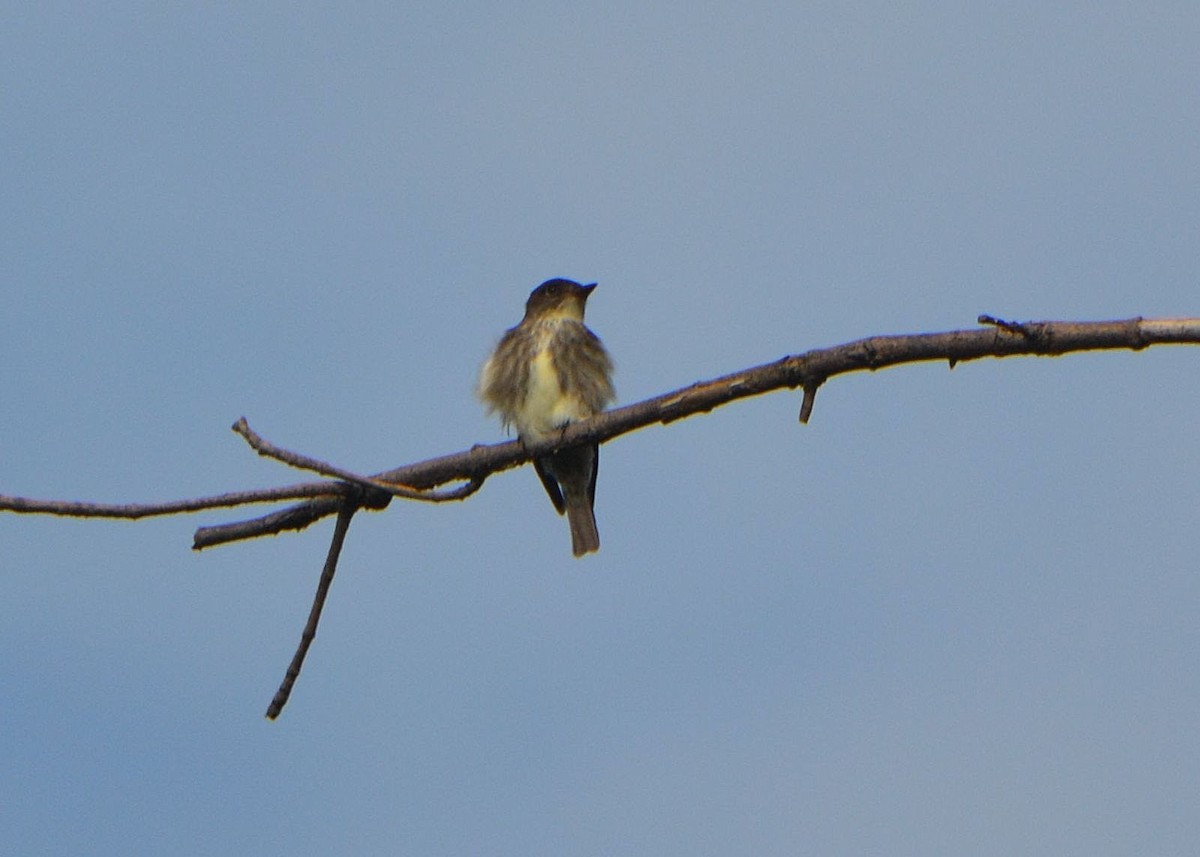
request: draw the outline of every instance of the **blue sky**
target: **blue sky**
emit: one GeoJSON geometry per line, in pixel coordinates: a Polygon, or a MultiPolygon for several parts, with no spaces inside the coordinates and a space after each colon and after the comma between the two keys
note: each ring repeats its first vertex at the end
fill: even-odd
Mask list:
{"type": "MultiPolygon", "coordinates": [[[[332,527],[193,554],[191,531],[236,513],[127,523],[0,516],[0,851],[17,854],[1019,854],[1180,853],[1195,845],[1200,680],[1196,351],[1160,350],[908,367],[836,380],[822,390],[811,425],[797,426],[798,395],[772,395],[606,445],[596,503],[603,551],[576,562],[566,532],[528,468],[499,475],[466,504],[402,505],[355,520],[319,635],[291,703],[278,723],[261,717],[298,639],[332,527]]],[[[359,471],[375,471],[504,437],[471,395],[478,366],[536,283],[554,275],[599,282],[588,320],[614,353],[621,404],[773,358],[868,335],[970,327],[981,311],[1016,319],[1200,315],[1200,13],[1194,3],[646,4],[572,8],[563,4],[32,4],[6,9],[0,35],[0,420],[0,493],[119,502],[167,499],[294,482],[298,475],[254,456],[227,428],[241,414],[269,440],[359,471]]]]}

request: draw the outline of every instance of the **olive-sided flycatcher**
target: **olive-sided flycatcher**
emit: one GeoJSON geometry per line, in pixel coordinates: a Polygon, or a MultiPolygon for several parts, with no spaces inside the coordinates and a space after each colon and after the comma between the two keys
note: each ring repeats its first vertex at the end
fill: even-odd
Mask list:
{"type": "MultiPolygon", "coordinates": [[[[531,292],[521,323],[508,330],[483,366],[478,391],[489,412],[498,412],[505,426],[514,426],[522,442],[544,440],[569,424],[597,414],[615,399],[611,361],[599,338],[584,325],[585,302],[597,284],[584,285],[565,279],[549,279],[531,292]]],[[[598,444],[589,444],[535,459],[534,467],[557,511],[569,519],[574,555],[578,557],[600,548],[593,508],[598,464],[598,444]]]]}

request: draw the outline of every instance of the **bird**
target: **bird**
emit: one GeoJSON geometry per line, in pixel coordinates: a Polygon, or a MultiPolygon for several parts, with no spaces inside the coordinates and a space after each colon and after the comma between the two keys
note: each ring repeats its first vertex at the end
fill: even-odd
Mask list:
{"type": "MultiPolygon", "coordinates": [[[[481,368],[477,393],[489,413],[498,413],[505,428],[513,427],[524,444],[548,439],[570,424],[600,413],[615,400],[611,359],[599,338],[584,323],[585,303],[597,284],[584,285],[571,280],[556,278],[545,281],[530,293],[522,320],[506,332],[481,368]]],[[[599,444],[591,443],[539,457],[532,463],[557,512],[568,517],[574,556],[579,557],[600,549],[594,511],[595,488],[599,461],[599,444]]]]}

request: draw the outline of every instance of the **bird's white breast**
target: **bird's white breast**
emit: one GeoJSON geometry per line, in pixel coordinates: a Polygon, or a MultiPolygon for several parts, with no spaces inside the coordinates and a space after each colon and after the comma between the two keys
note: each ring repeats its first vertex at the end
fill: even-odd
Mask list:
{"type": "Polygon", "coordinates": [[[555,325],[548,325],[548,330],[540,339],[534,358],[531,362],[527,394],[519,411],[515,416],[514,423],[522,436],[529,437],[544,436],[571,422],[586,418],[591,415],[577,396],[565,394],[559,381],[558,373],[552,359],[549,346],[553,336],[555,325]]]}

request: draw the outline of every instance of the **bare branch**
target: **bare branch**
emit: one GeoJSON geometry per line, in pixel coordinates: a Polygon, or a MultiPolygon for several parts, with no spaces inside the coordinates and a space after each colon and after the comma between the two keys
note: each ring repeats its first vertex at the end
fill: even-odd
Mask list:
{"type": "Polygon", "coordinates": [[[871,337],[832,347],[813,350],[703,382],[604,413],[567,427],[558,437],[527,446],[518,441],[489,445],[402,466],[366,477],[270,445],[245,427],[244,437],[262,454],[342,480],[156,504],[103,504],[39,500],[0,496],[0,511],[91,517],[138,518],[265,502],[301,499],[306,502],[254,519],[197,529],[194,539],[194,549],[302,528],[337,511],[348,498],[362,508],[384,509],[392,495],[437,503],[462,499],[475,492],[490,474],[514,467],[551,451],[583,443],[603,442],[655,423],[667,424],[741,399],[785,388],[805,388],[800,417],[803,423],[811,416],[817,388],[835,375],[916,362],[944,360],[953,368],[958,362],[988,357],[1060,355],[1076,351],[1123,349],[1138,350],[1157,344],[1200,344],[1200,318],[1087,322],[1012,322],[981,314],[978,321],[987,328],[934,333],[871,337]],[[445,493],[431,491],[438,486],[462,479],[466,483],[445,493]]]}
{"type": "Polygon", "coordinates": [[[308,650],[314,640],[322,611],[335,574],[338,560],[350,522],[357,507],[349,502],[344,502],[340,508],[331,543],[305,627],[300,641],[283,679],[266,712],[266,718],[273,720],[277,718],[286,704],[303,665],[308,650]]]}
{"type": "MultiPolygon", "coordinates": [[[[800,418],[806,423],[814,405],[816,388],[833,376],[909,363],[946,360],[949,364],[986,357],[1055,356],[1078,351],[1123,349],[1138,350],[1157,344],[1200,344],[1200,318],[1146,320],[1141,318],[1098,322],[1003,322],[990,316],[979,317],[988,329],[871,337],[833,347],[813,350],[693,385],[604,413],[567,427],[558,438],[527,446],[518,441],[489,445],[395,468],[372,476],[372,480],[425,489],[457,479],[475,480],[519,465],[547,452],[587,442],[603,442],[655,423],[666,423],[708,411],[736,400],[786,388],[806,387],[800,418]]],[[[194,545],[196,549],[280,531],[276,515],[258,519],[197,530],[194,545]]],[[[286,510],[292,526],[299,520],[312,521],[337,511],[337,500],[317,499],[286,510]]]]}

